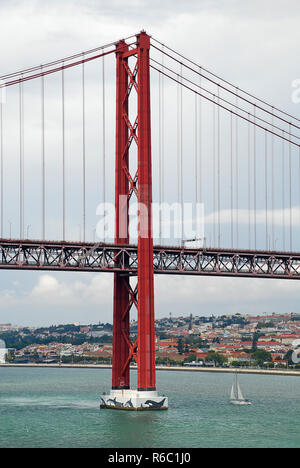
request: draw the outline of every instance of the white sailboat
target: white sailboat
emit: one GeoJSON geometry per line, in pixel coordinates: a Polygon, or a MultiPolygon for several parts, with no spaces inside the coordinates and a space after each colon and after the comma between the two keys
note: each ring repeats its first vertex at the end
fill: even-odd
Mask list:
{"type": "Polygon", "coordinates": [[[231,392],[230,403],[234,405],[250,405],[253,403],[247,399],[245,399],[240,388],[240,385],[239,385],[237,373],[236,372],[234,381],[233,383],[231,392]]]}

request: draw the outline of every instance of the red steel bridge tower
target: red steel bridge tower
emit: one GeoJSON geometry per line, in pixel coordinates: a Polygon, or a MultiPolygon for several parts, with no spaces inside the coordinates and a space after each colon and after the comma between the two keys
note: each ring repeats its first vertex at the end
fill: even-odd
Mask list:
{"type": "Polygon", "coordinates": [[[132,197],[136,197],[138,205],[138,268],[134,287],[129,273],[121,272],[114,273],[114,321],[113,344],[112,387],[111,394],[101,396],[101,408],[146,409],[168,409],[168,399],[159,397],[156,391],[155,360],[154,286],[152,219],[152,183],[151,138],[150,87],[150,38],[144,31],[137,36],[136,48],[130,49],[124,40],[119,41],[116,48],[116,151],[115,174],[115,216],[116,222],[115,241],[116,245],[129,245],[129,205],[132,197]],[[137,340],[132,344],[130,337],[129,316],[132,306],[137,308],[138,322],[137,340]],[[130,364],[133,358],[137,364],[137,390],[130,389],[130,364]],[[128,108],[134,91],[137,96],[137,114],[132,118],[128,108]],[[137,145],[137,161],[134,161],[134,153],[132,145],[137,145]],[[135,64],[129,63],[130,57],[135,64]]]}
{"type": "MultiPolygon", "coordinates": [[[[13,95],[11,110],[6,111],[0,101],[0,269],[13,270],[108,272],[114,274],[114,322],[112,388],[110,394],[101,396],[101,406],[105,408],[139,409],[167,409],[168,398],[159,397],[156,391],[155,365],[154,290],[153,274],[185,275],[251,278],[300,279],[300,251],[293,248],[295,239],[299,246],[300,180],[300,120],[225,80],[152,37],[151,49],[159,61],[150,56],[150,37],[143,31],[137,35],[62,59],[0,76],[0,93],[11,88],[13,95]],[[115,243],[85,242],[86,228],[87,162],[85,64],[102,57],[103,65],[103,200],[105,200],[105,85],[104,58],[112,53],[116,58],[116,153],[115,176],[115,243]],[[159,245],[153,247],[152,221],[151,115],[150,108],[150,67],[159,73],[158,90],[158,176],[160,202],[164,202],[165,163],[164,138],[164,77],[177,86],[177,107],[168,117],[169,126],[177,120],[177,159],[176,171],[168,171],[169,186],[174,185],[171,172],[177,173],[176,190],[181,213],[180,225],[184,227],[184,165],[187,170],[190,202],[208,203],[208,243],[200,247],[186,245],[183,229],[178,237],[179,245],[171,247],[159,245]],[[66,148],[66,70],[82,66],[81,81],[82,147],[75,152],[82,162],[82,222],[83,242],[66,242],[66,226],[69,216],[66,209],[67,193],[74,194],[66,185],[66,158],[68,151],[73,153],[73,146],[66,148]],[[52,93],[47,93],[46,76],[55,74],[59,77],[60,97],[57,101],[61,117],[56,124],[57,144],[54,149],[61,154],[60,180],[55,182],[47,166],[47,153],[52,154],[52,144],[47,147],[47,99],[52,99],[52,93]],[[62,241],[49,241],[46,224],[49,191],[62,192],[62,200],[58,200],[63,219],[57,219],[57,226],[62,226],[62,241]],[[30,119],[26,122],[28,103],[25,82],[37,80],[40,95],[41,113],[33,106],[30,119]],[[41,240],[25,239],[24,220],[34,220],[41,207],[41,240]],[[25,178],[26,155],[40,153],[41,177],[25,178]],[[137,243],[130,240],[131,219],[129,215],[134,202],[138,205],[137,243]],[[193,118],[193,126],[184,124],[183,89],[194,95],[194,106],[187,100],[189,117],[193,118]],[[130,313],[133,307],[138,311],[138,338],[132,343],[130,333],[130,313]],[[133,359],[137,362],[137,389],[130,388],[130,365],[133,359]],[[18,239],[12,239],[12,223],[7,217],[9,211],[20,226],[18,239]],[[37,129],[40,118],[41,140],[26,138],[28,130],[37,129]],[[30,210],[33,186],[36,190],[39,184],[42,190],[35,206],[30,210]],[[184,143],[184,129],[189,129],[188,147],[184,143]],[[5,237],[7,222],[11,225],[9,239],[5,237]],[[19,169],[9,164],[19,158],[19,169]],[[20,137],[11,147],[12,134],[20,137]],[[276,250],[276,242],[282,243],[281,250],[276,250]],[[30,139],[35,148],[26,147],[30,139]]],[[[49,113],[52,123],[57,114],[49,113]]],[[[77,121],[70,120],[69,129],[77,121]]],[[[193,235],[192,243],[199,237],[193,235]]]]}

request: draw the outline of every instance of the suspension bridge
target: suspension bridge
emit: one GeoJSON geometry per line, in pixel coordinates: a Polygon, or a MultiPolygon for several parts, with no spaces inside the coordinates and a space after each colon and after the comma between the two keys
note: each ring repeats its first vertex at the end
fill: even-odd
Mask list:
{"type": "Polygon", "coordinates": [[[0,137],[0,269],[105,272],[114,273],[114,312],[112,389],[110,394],[101,396],[101,406],[105,408],[140,409],[167,409],[168,397],[160,397],[156,391],[154,309],[154,274],[202,275],[288,279],[300,279],[300,119],[242,89],[142,31],[136,35],[68,57],[1,76],[0,137]],[[130,311],[136,309],[138,320],[138,336],[134,344],[130,338],[130,311]],[[130,388],[130,364],[133,359],[137,362],[138,382],[136,391],[130,388]],[[113,204],[113,232],[107,229],[108,204],[113,204]],[[199,229],[199,204],[202,208],[201,225],[199,229]],[[176,203],[175,209],[163,209],[176,203]]]}

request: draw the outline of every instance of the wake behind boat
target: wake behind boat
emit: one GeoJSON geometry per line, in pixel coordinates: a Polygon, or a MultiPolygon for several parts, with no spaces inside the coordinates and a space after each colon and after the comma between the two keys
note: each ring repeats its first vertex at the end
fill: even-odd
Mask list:
{"type": "Polygon", "coordinates": [[[240,386],[238,380],[238,376],[236,372],[234,381],[233,383],[231,392],[230,403],[234,405],[252,405],[252,402],[249,400],[244,398],[244,397],[240,388],[240,386]]]}

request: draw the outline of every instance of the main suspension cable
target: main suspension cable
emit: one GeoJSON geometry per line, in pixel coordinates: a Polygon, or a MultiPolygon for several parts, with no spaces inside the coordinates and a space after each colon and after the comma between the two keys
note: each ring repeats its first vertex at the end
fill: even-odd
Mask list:
{"type": "MultiPolygon", "coordinates": [[[[5,77],[0,77],[0,80],[3,81],[0,85],[0,89],[24,82],[32,80],[40,77],[45,76],[62,71],[62,69],[66,70],[72,67],[78,66],[100,58],[106,56],[110,54],[115,53],[115,49],[106,52],[71,63],[65,65],[61,65],[55,68],[41,72],[37,73],[27,76],[21,76],[20,78],[9,81],[5,81],[5,77]]],[[[137,43],[131,43],[133,44],[128,44],[129,47],[137,43]]],[[[42,68],[40,66],[34,69],[36,70],[42,68]]],[[[63,62],[58,62],[61,63],[63,62]]]]}
{"type": "MultiPolygon", "coordinates": [[[[238,100],[240,97],[238,93],[239,89],[237,87],[236,98],[236,103],[229,101],[223,97],[219,97],[218,101],[220,101],[230,106],[240,112],[242,112],[249,117],[255,117],[249,110],[243,108],[238,105],[238,100]]],[[[213,98],[215,95],[215,93],[200,85],[183,75],[180,78],[205,92],[213,98]]],[[[255,118],[256,121],[259,121],[277,130],[282,131],[282,127],[280,127],[274,124],[274,115],[272,115],[272,120],[271,122],[256,115],[255,118]]],[[[164,65],[164,66],[159,62],[151,57],[150,61],[158,65],[162,68],[178,76],[177,72],[171,68],[164,65]]],[[[290,136],[299,140],[300,140],[300,136],[293,133],[285,131],[286,135],[290,136]]],[[[218,91],[220,88],[219,84],[216,84],[218,91]]],[[[199,78],[201,79],[202,74],[199,78]]]]}
{"type": "MultiPolygon", "coordinates": [[[[236,85],[233,84],[228,81],[196,63],[178,52],[159,41],[152,36],[151,39],[163,46],[170,51],[175,54],[182,58],[186,61],[199,68],[199,67],[204,71],[210,75],[228,85],[234,89],[236,89],[236,85]]],[[[240,92],[260,103],[280,113],[281,114],[291,118],[296,121],[300,122],[300,119],[272,105],[263,100],[244,90],[240,88],[239,89],[240,92]]],[[[166,53],[171,59],[178,61],[176,58],[166,53]]],[[[202,75],[205,79],[210,80],[209,78],[204,75],[202,75]]],[[[155,46],[151,44],[153,48],[161,50],[155,46]]],[[[226,89],[230,93],[234,94],[234,92],[226,89]]],[[[269,112],[263,108],[265,112],[269,112]]],[[[253,101],[248,103],[253,104],[253,101]]],[[[186,63],[183,65],[187,67],[186,63]]],[[[242,96],[241,98],[245,100],[242,96]]],[[[280,118],[279,116],[276,117],[280,118]]]]}
{"type": "MultiPolygon", "coordinates": [[[[175,82],[180,84],[180,85],[193,92],[197,94],[213,104],[217,105],[228,112],[230,112],[241,119],[247,122],[249,121],[248,117],[245,117],[230,109],[221,104],[216,103],[213,99],[209,98],[196,90],[185,84],[178,80],[180,79],[179,75],[177,79],[162,71],[152,65],[150,65],[151,68],[163,74],[170,79],[175,82]]],[[[275,136],[288,142],[292,142],[290,143],[295,146],[300,147],[300,143],[297,143],[269,129],[264,127],[256,122],[256,115],[254,119],[251,123],[258,128],[267,132],[274,135],[275,136]]],[[[254,109],[256,109],[255,105],[254,104],[254,109]]],[[[286,132],[283,133],[286,134],[286,132]]]]}
{"type": "MultiPolygon", "coordinates": [[[[28,73],[34,72],[40,69],[45,69],[59,64],[68,62],[76,59],[83,56],[87,56],[95,53],[101,50],[102,51],[110,47],[116,46],[120,40],[113,42],[91,49],[69,56],[36,66],[31,67],[11,73],[0,76],[0,81],[10,78],[24,75],[28,73]]],[[[132,38],[137,35],[132,35],[122,40],[125,41],[132,38]]],[[[115,52],[115,48],[111,51],[106,53],[111,53],[115,52]]],[[[95,56],[91,59],[96,58],[95,56]]],[[[136,42],[133,43],[136,44],[136,42]]],[[[80,63],[82,62],[77,62],[80,63]]]]}

